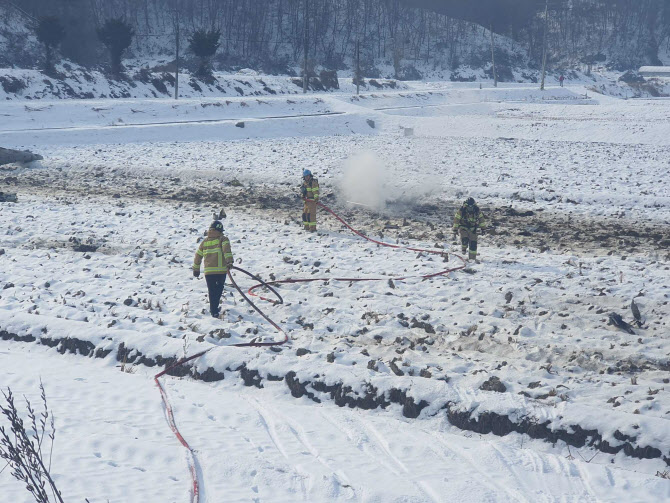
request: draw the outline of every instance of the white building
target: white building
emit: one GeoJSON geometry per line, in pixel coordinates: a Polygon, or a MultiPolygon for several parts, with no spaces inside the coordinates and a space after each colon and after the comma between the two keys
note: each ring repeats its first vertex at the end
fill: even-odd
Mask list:
{"type": "Polygon", "coordinates": [[[639,69],[640,75],[646,78],[670,78],[670,66],[644,66],[639,69]]]}

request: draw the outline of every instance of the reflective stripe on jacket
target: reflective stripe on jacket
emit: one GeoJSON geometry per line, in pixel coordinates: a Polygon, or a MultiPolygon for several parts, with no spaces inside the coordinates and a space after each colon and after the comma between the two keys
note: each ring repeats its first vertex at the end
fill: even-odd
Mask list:
{"type": "Polygon", "coordinates": [[[233,256],[229,240],[220,232],[213,229],[209,229],[206,240],[202,241],[195,255],[193,269],[200,271],[201,262],[204,262],[204,274],[226,274],[228,271],[228,265],[233,263],[233,256]]]}
{"type": "Polygon", "coordinates": [[[486,229],[487,223],[482,213],[477,206],[474,207],[474,211],[468,211],[466,206],[462,206],[455,215],[453,227],[456,231],[460,228],[465,228],[471,231],[475,231],[481,229],[486,229]]]}
{"type": "Polygon", "coordinates": [[[304,188],[303,192],[305,195],[305,199],[308,200],[318,201],[319,197],[319,186],[317,178],[312,177],[310,182],[303,181],[303,188],[304,188]]]}

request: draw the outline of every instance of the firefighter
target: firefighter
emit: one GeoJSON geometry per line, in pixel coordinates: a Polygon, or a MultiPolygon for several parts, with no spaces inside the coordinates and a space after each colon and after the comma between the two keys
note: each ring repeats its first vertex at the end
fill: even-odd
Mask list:
{"type": "Polygon", "coordinates": [[[469,260],[477,261],[477,235],[479,231],[483,231],[486,227],[486,222],[482,213],[473,198],[469,197],[457,212],[454,219],[453,229],[455,236],[460,233],[462,249],[464,255],[469,248],[469,260]]]}
{"type": "Polygon", "coordinates": [[[220,221],[216,220],[211,224],[206,237],[201,243],[195,255],[193,267],[193,276],[198,278],[200,274],[201,264],[204,258],[204,273],[208,289],[210,306],[210,312],[213,318],[218,318],[220,314],[220,309],[219,305],[224,288],[229,265],[233,264],[233,256],[229,239],[223,235],[223,225],[220,221]]]}
{"type": "Polygon", "coordinates": [[[316,209],[319,196],[319,185],[317,179],[313,177],[311,171],[306,169],[303,173],[303,183],[301,187],[302,197],[304,204],[303,214],[302,217],[305,231],[316,232],[316,209]]]}

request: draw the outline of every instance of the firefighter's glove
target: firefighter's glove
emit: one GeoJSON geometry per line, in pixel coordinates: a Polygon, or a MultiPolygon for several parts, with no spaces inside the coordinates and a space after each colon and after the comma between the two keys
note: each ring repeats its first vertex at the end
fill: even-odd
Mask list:
{"type": "Polygon", "coordinates": [[[193,271],[193,276],[196,278],[198,278],[200,274],[200,271],[195,269],[193,271]]]}

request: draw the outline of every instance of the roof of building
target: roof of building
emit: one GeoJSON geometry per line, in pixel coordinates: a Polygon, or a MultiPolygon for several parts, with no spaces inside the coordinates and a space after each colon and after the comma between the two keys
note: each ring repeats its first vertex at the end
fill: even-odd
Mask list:
{"type": "Polygon", "coordinates": [[[640,73],[669,73],[670,75],[670,66],[642,66],[639,70],[640,73]]]}

